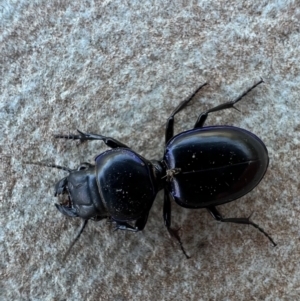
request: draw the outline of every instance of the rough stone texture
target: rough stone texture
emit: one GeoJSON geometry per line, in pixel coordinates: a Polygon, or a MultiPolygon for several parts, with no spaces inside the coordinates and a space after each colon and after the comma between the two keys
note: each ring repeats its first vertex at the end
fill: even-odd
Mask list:
{"type": "Polygon", "coordinates": [[[300,14],[299,1],[169,1],[163,0],[141,1],[23,0],[15,1],[3,0],[0,6],[0,161],[0,208],[1,300],[299,300],[300,267],[299,216],[300,207],[299,178],[300,119],[299,114],[300,81],[299,24],[300,14]],[[192,259],[186,260],[177,245],[169,237],[163,225],[161,192],[154,203],[146,229],[137,234],[112,231],[112,226],[103,222],[90,224],[66,260],[61,260],[80,225],[80,220],[65,218],[54,208],[53,184],[65,175],[63,171],[24,164],[25,161],[53,162],[74,168],[81,161],[93,162],[93,157],[107,148],[100,142],[81,143],[53,139],[53,133],[73,133],[76,128],[114,137],[129,145],[148,159],[160,158],[163,154],[164,128],[166,120],[174,107],[200,84],[207,81],[210,85],[201,91],[190,106],[176,118],[176,132],[190,128],[201,111],[236,97],[261,77],[266,81],[237,105],[241,113],[232,110],[211,114],[206,125],[225,124],[246,128],[261,137],[269,150],[270,164],[267,174],[258,187],[242,199],[219,207],[225,217],[246,216],[253,212],[252,219],[272,235],[278,244],[275,249],[260,232],[246,226],[216,223],[205,210],[187,210],[173,204],[173,224],[181,229],[182,240],[192,259]]]}

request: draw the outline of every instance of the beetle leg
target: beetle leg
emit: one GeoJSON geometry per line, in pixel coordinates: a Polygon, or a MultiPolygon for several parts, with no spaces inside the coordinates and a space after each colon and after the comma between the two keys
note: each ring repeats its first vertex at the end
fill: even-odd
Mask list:
{"type": "Polygon", "coordinates": [[[264,231],[260,226],[251,221],[250,220],[250,216],[246,218],[223,218],[222,216],[216,208],[217,207],[211,206],[206,208],[213,217],[215,220],[223,222],[228,222],[240,224],[245,224],[250,225],[254,227],[264,234],[271,242],[275,247],[276,245],[276,244],[269,234],[264,231]]]}
{"type": "Polygon", "coordinates": [[[135,227],[134,227],[128,223],[126,222],[116,222],[116,228],[115,226],[114,231],[121,230],[123,230],[135,232],[140,231],[135,227]]]}
{"type": "Polygon", "coordinates": [[[232,101],[219,105],[207,111],[200,114],[195,124],[194,128],[202,128],[207,118],[209,113],[215,112],[230,108],[233,108],[239,111],[234,105],[235,104],[238,102],[251,91],[260,84],[263,83],[263,79],[261,79],[261,80],[248,89],[243,93],[236,99],[232,101]]]}
{"type": "Polygon", "coordinates": [[[139,231],[143,230],[144,229],[147,222],[148,217],[149,213],[149,211],[147,211],[146,214],[145,214],[138,219],[136,221],[135,226],[138,230],[139,231]]]}
{"type": "Polygon", "coordinates": [[[200,89],[206,85],[208,84],[206,83],[204,83],[193,92],[188,98],[184,100],[177,106],[169,117],[167,121],[165,135],[165,143],[166,143],[173,137],[174,133],[174,118],[177,113],[178,113],[187,106],[187,105],[199,91],[200,89]]]}
{"type": "Polygon", "coordinates": [[[110,222],[115,222],[116,224],[114,231],[121,230],[125,230],[135,232],[142,231],[144,228],[147,222],[149,212],[148,212],[142,216],[138,219],[136,220],[135,225],[134,227],[128,223],[126,222],[115,221],[112,219],[111,218],[110,222]]]}
{"type": "Polygon", "coordinates": [[[169,194],[167,190],[168,189],[165,189],[164,194],[164,202],[163,213],[164,223],[168,230],[169,231],[171,224],[171,203],[169,194]]]}
{"type": "Polygon", "coordinates": [[[84,220],[82,224],[78,233],[69,247],[63,258],[63,260],[65,260],[69,254],[71,250],[75,244],[78,240],[87,224],[88,220],[84,220]]]}
{"type": "Polygon", "coordinates": [[[55,138],[60,138],[76,140],[84,141],[89,140],[102,140],[105,144],[111,148],[116,148],[120,147],[125,148],[129,148],[128,146],[124,144],[113,138],[95,134],[88,133],[84,133],[77,129],[79,135],[72,135],[74,134],[66,135],[54,135],[55,138]]]}
{"type": "Polygon", "coordinates": [[[189,256],[188,256],[184,248],[181,240],[179,234],[179,230],[181,229],[176,229],[176,230],[171,228],[171,203],[170,196],[166,188],[164,194],[164,199],[163,216],[165,225],[171,237],[176,239],[178,242],[182,251],[188,260],[191,257],[189,256]]]}

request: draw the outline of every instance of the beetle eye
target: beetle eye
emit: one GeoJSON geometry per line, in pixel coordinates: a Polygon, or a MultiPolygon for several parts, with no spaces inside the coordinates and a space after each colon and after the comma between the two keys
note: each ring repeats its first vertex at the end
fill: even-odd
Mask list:
{"type": "Polygon", "coordinates": [[[77,169],[77,171],[86,170],[93,167],[95,166],[87,162],[82,162],[77,169]]]}
{"type": "Polygon", "coordinates": [[[80,170],[84,170],[88,169],[89,166],[85,164],[81,164],[78,168],[77,170],[80,171],[80,170]]]}

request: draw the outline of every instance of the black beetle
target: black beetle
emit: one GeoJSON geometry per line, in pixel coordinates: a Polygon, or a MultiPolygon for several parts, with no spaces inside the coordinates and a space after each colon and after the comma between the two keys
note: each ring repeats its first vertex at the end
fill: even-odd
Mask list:
{"type": "Polygon", "coordinates": [[[215,206],[236,200],[251,191],[262,179],[267,169],[269,160],[267,150],[263,142],[256,136],[250,132],[243,129],[231,126],[215,126],[203,127],[209,113],[231,108],[247,94],[264,81],[262,79],[233,101],[222,104],[200,114],[193,129],[178,134],[173,137],[174,116],[183,109],[206,83],[202,85],[188,98],[180,103],[167,120],[165,135],[165,151],[162,159],[149,161],[138,154],[124,144],[112,138],[100,135],[84,133],[78,130],[79,135],[55,135],[56,138],[87,140],[102,140],[110,149],[98,155],[95,159],[95,166],[84,162],[76,169],[72,170],[68,168],[50,164],[35,163],[65,170],[69,172],[68,176],[60,180],[55,186],[55,196],[59,197],[61,203],[56,205],[57,209],[66,216],[83,218],[84,222],[78,234],[67,253],[79,237],[87,223],[89,219],[97,221],[107,218],[116,224],[115,230],[142,231],[146,225],[149,212],[158,191],[164,188],[164,201],[163,216],[165,225],[171,236],[177,239],[185,256],[189,258],[184,249],[177,231],[171,228],[171,199],[182,207],[194,209],[206,208],[217,221],[252,225],[264,234],[275,245],[273,239],[261,228],[247,218],[223,218],[215,206]]]}

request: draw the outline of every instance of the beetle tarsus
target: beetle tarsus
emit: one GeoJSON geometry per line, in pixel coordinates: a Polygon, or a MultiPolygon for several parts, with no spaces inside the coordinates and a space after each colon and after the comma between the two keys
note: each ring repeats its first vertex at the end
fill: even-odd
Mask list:
{"type": "Polygon", "coordinates": [[[59,138],[75,140],[79,140],[82,142],[90,140],[100,140],[104,142],[108,147],[113,148],[120,148],[118,147],[128,148],[128,146],[117,140],[113,138],[101,135],[89,133],[85,133],[77,129],[77,133],[78,131],[79,135],[72,135],[74,134],[65,135],[57,134],[59,135],[54,135],[55,138],[59,138]]]}
{"type": "Polygon", "coordinates": [[[230,222],[240,224],[245,224],[250,225],[256,228],[257,229],[267,237],[273,245],[274,247],[277,246],[277,245],[268,233],[263,230],[265,229],[262,228],[257,224],[251,221],[250,221],[249,217],[247,218],[228,218],[220,220],[222,222],[230,222]]]}
{"type": "Polygon", "coordinates": [[[165,225],[171,237],[177,240],[182,251],[187,259],[191,258],[188,256],[183,246],[183,244],[180,238],[179,234],[180,228],[179,228],[176,230],[171,228],[171,201],[170,199],[171,197],[167,189],[165,189],[164,194],[164,199],[163,216],[165,225]]]}
{"type": "Polygon", "coordinates": [[[262,228],[257,224],[251,221],[250,218],[252,214],[252,212],[249,217],[245,218],[223,218],[222,216],[216,208],[216,207],[211,206],[206,209],[211,213],[215,220],[222,222],[229,222],[239,224],[245,224],[250,225],[256,228],[257,229],[267,237],[273,245],[274,247],[277,245],[268,233],[263,230],[265,229],[262,228]]]}
{"type": "Polygon", "coordinates": [[[122,230],[134,232],[138,232],[140,230],[136,227],[133,227],[133,226],[126,222],[116,222],[116,226],[113,231],[122,230]]]}
{"type": "Polygon", "coordinates": [[[176,230],[171,228],[167,228],[167,229],[169,233],[172,238],[176,239],[179,244],[180,247],[183,253],[187,259],[190,259],[191,257],[187,255],[187,254],[184,248],[181,240],[179,234],[180,228],[176,229],[176,230]]]}
{"type": "Polygon", "coordinates": [[[69,247],[63,258],[63,262],[66,259],[70,252],[73,247],[80,237],[83,231],[87,224],[88,220],[84,220],[84,222],[83,222],[79,231],[75,238],[69,247]]]}
{"type": "Polygon", "coordinates": [[[234,108],[235,109],[240,112],[234,105],[235,104],[240,101],[251,91],[260,84],[264,82],[263,81],[262,79],[249,88],[244,92],[237,98],[235,100],[224,103],[210,109],[205,112],[201,113],[198,118],[194,126],[194,128],[202,128],[207,118],[209,113],[220,111],[226,109],[234,108]]]}

